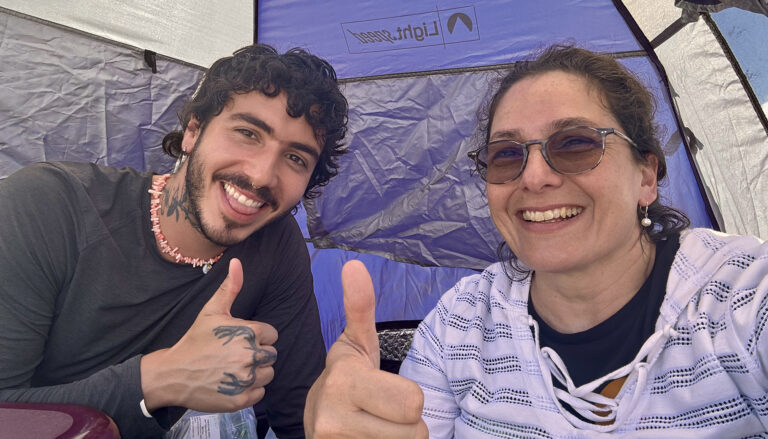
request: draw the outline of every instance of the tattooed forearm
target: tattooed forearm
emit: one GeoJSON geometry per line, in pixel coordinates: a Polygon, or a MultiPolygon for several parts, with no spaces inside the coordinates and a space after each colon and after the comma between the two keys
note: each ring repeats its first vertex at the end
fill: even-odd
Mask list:
{"type": "Polygon", "coordinates": [[[224,372],[225,379],[221,381],[217,390],[221,393],[230,396],[240,394],[255,383],[256,375],[256,369],[261,366],[274,363],[277,355],[273,352],[262,348],[257,345],[254,331],[250,328],[245,326],[220,326],[213,330],[215,336],[220,339],[226,339],[222,345],[226,345],[236,337],[241,336],[247,341],[249,346],[245,348],[253,351],[252,356],[252,360],[247,378],[241,379],[229,372],[224,372]]]}

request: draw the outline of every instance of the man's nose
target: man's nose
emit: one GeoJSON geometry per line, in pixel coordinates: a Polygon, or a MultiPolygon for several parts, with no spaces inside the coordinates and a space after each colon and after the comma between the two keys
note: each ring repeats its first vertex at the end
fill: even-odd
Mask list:
{"type": "Polygon", "coordinates": [[[277,183],[278,179],[280,159],[281,153],[278,146],[274,145],[266,145],[250,157],[247,172],[252,184],[257,187],[274,187],[277,183]]]}

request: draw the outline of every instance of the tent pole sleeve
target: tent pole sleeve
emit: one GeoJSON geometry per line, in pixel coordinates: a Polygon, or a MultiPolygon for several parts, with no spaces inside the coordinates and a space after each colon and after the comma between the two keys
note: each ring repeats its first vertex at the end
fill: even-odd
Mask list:
{"type": "Polygon", "coordinates": [[[654,39],[650,41],[651,47],[656,48],[658,47],[674,35],[688,23],[683,22],[682,18],[683,17],[679,18],[660,33],[654,39]]]}
{"type": "Polygon", "coordinates": [[[669,79],[664,68],[653,47],[629,11],[621,0],[612,0],[614,5],[635,37],[637,41],[646,52],[650,60],[654,66],[663,84],[663,88],[672,107],[672,113],[674,114],[676,125],[689,161],[698,187],[703,199],[707,214],[714,229],[718,231],[722,230],[711,206],[709,198],[706,193],[704,186],[695,161],[692,155],[688,137],[684,134],[690,131],[684,125],[675,102],[670,91],[669,79]]]}

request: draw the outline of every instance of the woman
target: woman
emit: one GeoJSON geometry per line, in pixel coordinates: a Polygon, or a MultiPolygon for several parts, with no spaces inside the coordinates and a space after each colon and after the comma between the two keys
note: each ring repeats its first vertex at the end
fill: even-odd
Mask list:
{"type": "Polygon", "coordinates": [[[768,247],[756,238],[724,235],[705,229],[686,230],[689,223],[683,214],[660,203],[656,184],[666,175],[665,162],[652,121],[652,97],[639,81],[612,58],[573,47],[553,46],[532,62],[518,64],[501,81],[480,124],[484,144],[471,154],[486,185],[491,216],[512,255],[481,273],[461,280],[422,322],[399,374],[419,384],[424,398],[422,417],[432,438],[495,437],[518,438],[623,436],[630,437],[757,437],[768,429],[768,377],[765,370],[768,351],[768,247]]]}
{"type": "Polygon", "coordinates": [[[422,325],[400,374],[418,381],[425,393],[424,418],[433,437],[476,437],[482,433],[526,431],[555,436],[575,431],[628,433],[664,437],[729,437],[760,433],[768,428],[768,384],[762,356],[766,352],[761,331],[765,322],[768,263],[766,247],[753,238],[723,236],[704,230],[682,231],[689,223],[682,214],[660,204],[656,185],[665,175],[664,157],[653,129],[651,96],[638,81],[613,59],[573,47],[552,47],[532,63],[520,64],[503,79],[490,104],[487,121],[483,126],[486,144],[474,154],[480,176],[485,177],[491,217],[513,253],[507,276],[502,264],[493,265],[481,275],[465,279],[448,293],[422,325]]]}

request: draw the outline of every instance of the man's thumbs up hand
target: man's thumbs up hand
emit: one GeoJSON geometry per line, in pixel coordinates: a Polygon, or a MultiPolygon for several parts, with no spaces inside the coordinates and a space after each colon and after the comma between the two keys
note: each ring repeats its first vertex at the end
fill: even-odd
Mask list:
{"type": "Polygon", "coordinates": [[[144,355],[141,360],[141,383],[147,410],[168,406],[180,406],[204,412],[232,412],[252,405],[262,399],[265,393],[265,385],[272,381],[274,374],[273,365],[278,355],[273,345],[277,339],[277,331],[269,324],[233,318],[230,313],[231,307],[243,284],[243,272],[240,260],[232,259],[229,266],[229,273],[218,289],[203,307],[191,327],[173,347],[144,355]]]}
{"type": "Polygon", "coordinates": [[[428,438],[428,432],[421,418],[423,403],[423,393],[417,384],[400,376],[379,370],[379,348],[375,325],[375,298],[371,278],[361,261],[352,260],[342,268],[342,283],[347,324],[345,330],[329,351],[325,370],[311,388],[308,397],[304,416],[305,432],[308,438],[428,438]]]}

